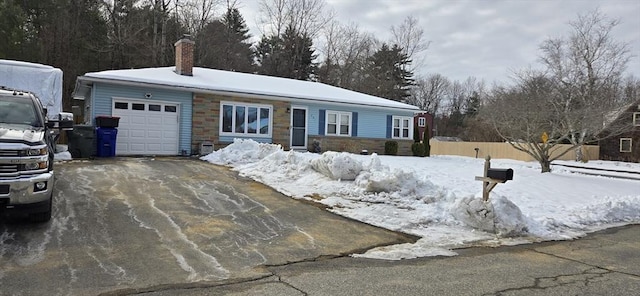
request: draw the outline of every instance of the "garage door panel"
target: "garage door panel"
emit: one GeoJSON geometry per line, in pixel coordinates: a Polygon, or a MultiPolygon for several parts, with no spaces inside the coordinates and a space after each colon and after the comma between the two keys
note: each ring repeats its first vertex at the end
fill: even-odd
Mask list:
{"type": "Polygon", "coordinates": [[[158,116],[148,116],[147,119],[147,124],[156,125],[162,125],[162,118],[158,116]]]}
{"type": "Polygon", "coordinates": [[[128,131],[130,132],[129,137],[136,138],[144,138],[146,133],[146,131],[144,130],[137,129],[133,130],[128,131]]]}
{"type": "Polygon", "coordinates": [[[141,114],[135,115],[137,114],[131,114],[129,118],[129,123],[133,125],[142,125],[146,124],[146,119],[145,121],[144,115],[139,115],[141,114]]]}
{"type": "Polygon", "coordinates": [[[153,139],[162,139],[162,131],[157,131],[149,130],[151,131],[147,131],[147,137],[153,139]]]}
{"type": "MultiPolygon", "coordinates": [[[[166,155],[178,155],[179,130],[178,121],[178,112],[148,111],[149,104],[156,105],[162,105],[161,110],[165,110],[165,106],[174,106],[168,109],[178,109],[178,104],[160,103],[152,101],[144,101],[146,105],[144,110],[112,109],[112,115],[120,117],[120,123],[118,129],[118,135],[116,147],[116,154],[121,155],[147,154],[166,155]]],[[[135,100],[135,104],[142,104],[142,100],[135,100]]],[[[118,100],[118,102],[128,102],[125,100],[118,100]]]]}

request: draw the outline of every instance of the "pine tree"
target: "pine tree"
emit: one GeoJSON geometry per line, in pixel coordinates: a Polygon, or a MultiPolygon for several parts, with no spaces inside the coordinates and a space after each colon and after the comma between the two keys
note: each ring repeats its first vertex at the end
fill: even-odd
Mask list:
{"type": "Polygon", "coordinates": [[[242,72],[248,73],[253,72],[253,53],[249,40],[251,36],[244,20],[239,11],[234,8],[230,8],[221,19],[212,21],[207,24],[197,38],[198,46],[196,48],[198,59],[198,63],[200,66],[217,69],[242,72]]]}
{"type": "Polygon", "coordinates": [[[403,101],[410,96],[409,91],[409,87],[413,85],[412,72],[405,70],[411,62],[398,45],[394,45],[390,48],[387,44],[383,44],[379,50],[370,57],[369,62],[368,78],[369,83],[360,91],[373,95],[378,96],[397,101],[403,101]]]}
{"type": "Polygon", "coordinates": [[[266,36],[261,40],[256,48],[256,59],[259,64],[259,73],[274,76],[303,80],[309,80],[314,78],[317,69],[317,65],[314,61],[316,57],[314,53],[312,39],[304,34],[297,32],[293,27],[289,26],[281,36],[266,36]]]}

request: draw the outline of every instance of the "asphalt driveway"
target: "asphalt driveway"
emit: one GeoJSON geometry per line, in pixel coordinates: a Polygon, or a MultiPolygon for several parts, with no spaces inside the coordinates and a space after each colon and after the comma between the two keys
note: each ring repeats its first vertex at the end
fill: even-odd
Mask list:
{"type": "Polygon", "coordinates": [[[53,216],[52,222],[44,224],[30,224],[20,221],[0,220],[0,295],[87,295],[107,292],[126,293],[198,282],[217,282],[266,276],[271,273],[264,267],[311,260],[325,256],[340,256],[376,246],[408,241],[408,237],[340,217],[309,204],[291,199],[263,185],[240,177],[229,169],[186,158],[117,158],[91,161],[79,161],[57,164],[53,216]]]}

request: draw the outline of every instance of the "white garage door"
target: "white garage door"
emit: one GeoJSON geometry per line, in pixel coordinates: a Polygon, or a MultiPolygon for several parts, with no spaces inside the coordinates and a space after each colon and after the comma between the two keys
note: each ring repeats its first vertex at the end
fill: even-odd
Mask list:
{"type": "Polygon", "coordinates": [[[179,108],[178,104],[141,100],[114,99],[112,110],[112,115],[120,118],[119,122],[116,146],[116,155],[178,155],[179,130],[178,119],[179,108]]]}

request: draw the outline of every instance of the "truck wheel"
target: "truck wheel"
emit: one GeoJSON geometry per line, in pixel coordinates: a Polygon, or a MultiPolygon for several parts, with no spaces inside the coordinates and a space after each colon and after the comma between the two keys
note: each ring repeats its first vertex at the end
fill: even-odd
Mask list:
{"type": "Polygon", "coordinates": [[[49,199],[49,205],[48,210],[44,212],[34,213],[29,216],[30,221],[37,223],[43,223],[47,222],[51,219],[52,213],[52,207],[53,199],[52,201],[53,193],[51,193],[51,195],[49,199]]]}

